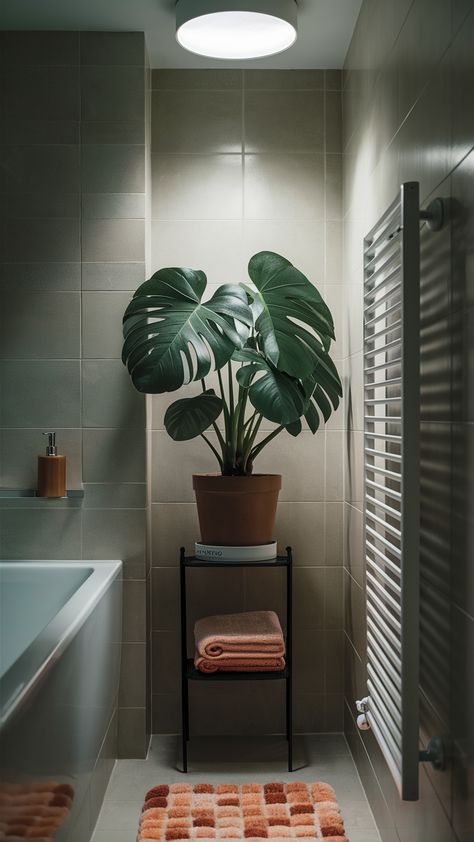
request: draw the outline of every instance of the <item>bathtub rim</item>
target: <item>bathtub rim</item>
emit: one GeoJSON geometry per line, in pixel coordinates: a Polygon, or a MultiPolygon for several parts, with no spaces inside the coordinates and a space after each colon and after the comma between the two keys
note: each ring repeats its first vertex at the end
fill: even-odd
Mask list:
{"type": "Polygon", "coordinates": [[[91,573],[26,649],[0,679],[0,699],[5,699],[0,708],[0,731],[4,728],[28,697],[44,679],[91,614],[113,581],[121,577],[122,560],[12,560],[0,560],[0,567],[43,569],[92,569],[91,573]],[[34,666],[33,670],[27,668],[32,659],[34,666]]]}

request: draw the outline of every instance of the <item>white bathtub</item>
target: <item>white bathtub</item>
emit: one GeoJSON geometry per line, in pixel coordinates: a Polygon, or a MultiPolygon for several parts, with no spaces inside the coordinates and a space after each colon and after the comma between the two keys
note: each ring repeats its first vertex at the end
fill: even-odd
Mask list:
{"type": "Polygon", "coordinates": [[[74,792],[73,808],[67,822],[56,837],[57,841],[76,839],[75,827],[84,827],[84,808],[89,812],[89,792],[97,761],[114,716],[116,705],[120,667],[121,635],[121,561],[115,561],[1,561],[0,566],[0,783],[31,783],[54,780],[70,784],[74,792]]]}

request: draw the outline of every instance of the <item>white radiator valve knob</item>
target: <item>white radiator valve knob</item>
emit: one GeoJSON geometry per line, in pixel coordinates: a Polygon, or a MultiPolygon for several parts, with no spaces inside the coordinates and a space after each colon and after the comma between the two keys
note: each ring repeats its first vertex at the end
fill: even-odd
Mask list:
{"type": "Polygon", "coordinates": [[[364,697],[364,698],[360,700],[356,700],[356,708],[359,713],[366,713],[369,709],[369,699],[368,697],[364,697]]]}
{"type": "Polygon", "coordinates": [[[370,729],[370,725],[368,721],[367,717],[365,713],[361,713],[357,718],[357,725],[360,731],[365,731],[370,729]]]}

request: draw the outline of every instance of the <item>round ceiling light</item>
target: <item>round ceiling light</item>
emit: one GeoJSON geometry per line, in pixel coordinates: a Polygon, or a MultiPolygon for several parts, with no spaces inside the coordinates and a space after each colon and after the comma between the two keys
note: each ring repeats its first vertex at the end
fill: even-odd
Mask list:
{"type": "Polygon", "coordinates": [[[297,8],[295,0],[176,0],[176,37],[179,44],[191,52],[216,59],[237,60],[251,59],[280,53],[292,46],[297,36],[297,8]]]}

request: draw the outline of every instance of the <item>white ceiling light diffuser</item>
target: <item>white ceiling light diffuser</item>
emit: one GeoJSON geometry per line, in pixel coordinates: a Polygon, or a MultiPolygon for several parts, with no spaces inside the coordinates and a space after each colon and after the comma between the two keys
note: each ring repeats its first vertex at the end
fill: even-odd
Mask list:
{"type": "Polygon", "coordinates": [[[297,9],[296,0],[176,0],[176,37],[179,44],[186,49],[194,53],[212,58],[230,60],[241,60],[252,59],[280,53],[292,46],[297,36],[297,9]]]}

